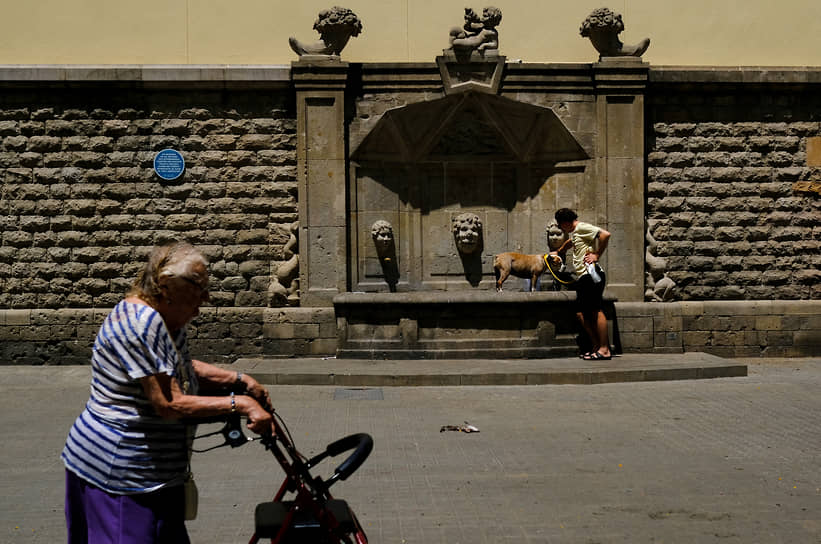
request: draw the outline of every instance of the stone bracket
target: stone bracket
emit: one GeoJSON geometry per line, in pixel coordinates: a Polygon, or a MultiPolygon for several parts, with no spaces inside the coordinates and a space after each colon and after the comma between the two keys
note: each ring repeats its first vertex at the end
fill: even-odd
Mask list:
{"type": "Polygon", "coordinates": [[[447,54],[436,57],[436,63],[439,68],[445,93],[447,95],[470,91],[482,92],[492,94],[498,94],[505,65],[506,56],[490,56],[485,58],[475,54],[466,60],[459,59],[451,52],[444,52],[447,54]]]}

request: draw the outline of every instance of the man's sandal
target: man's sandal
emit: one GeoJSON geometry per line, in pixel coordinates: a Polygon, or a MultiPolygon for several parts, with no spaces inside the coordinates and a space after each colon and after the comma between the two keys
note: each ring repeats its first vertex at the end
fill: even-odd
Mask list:
{"type": "Polygon", "coordinates": [[[605,356],[598,352],[595,352],[591,354],[587,354],[582,358],[585,360],[590,360],[594,361],[599,360],[611,360],[613,356],[605,356]]]}

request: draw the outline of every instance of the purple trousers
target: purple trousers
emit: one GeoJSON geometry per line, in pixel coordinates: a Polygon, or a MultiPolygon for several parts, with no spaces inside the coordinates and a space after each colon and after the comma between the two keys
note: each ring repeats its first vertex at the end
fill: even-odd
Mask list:
{"type": "Polygon", "coordinates": [[[184,523],[184,494],[182,485],[145,494],[122,495],[111,494],[92,485],[66,469],[65,512],[69,544],[186,544],[190,542],[184,523]]]}

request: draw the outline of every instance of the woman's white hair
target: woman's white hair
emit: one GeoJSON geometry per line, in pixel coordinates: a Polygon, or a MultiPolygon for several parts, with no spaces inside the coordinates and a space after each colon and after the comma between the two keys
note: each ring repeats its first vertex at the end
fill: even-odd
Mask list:
{"type": "Polygon", "coordinates": [[[203,254],[192,245],[186,242],[173,242],[153,249],[146,263],[139,273],[127,296],[136,296],[149,302],[157,302],[161,294],[160,277],[175,277],[188,278],[201,283],[203,279],[197,270],[197,264],[207,267],[209,263],[203,254]]]}
{"type": "Polygon", "coordinates": [[[197,271],[197,265],[201,265],[207,267],[209,263],[202,253],[192,245],[184,242],[178,242],[173,245],[169,252],[167,262],[159,271],[158,277],[184,277],[197,280],[201,280],[197,271]]]}

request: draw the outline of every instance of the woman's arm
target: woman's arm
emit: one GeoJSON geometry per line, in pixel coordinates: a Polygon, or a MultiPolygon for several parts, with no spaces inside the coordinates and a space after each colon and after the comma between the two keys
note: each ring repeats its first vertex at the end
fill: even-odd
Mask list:
{"type": "Polygon", "coordinates": [[[166,419],[201,418],[238,413],[247,417],[247,426],[251,431],[260,434],[272,431],[274,425],[271,413],[252,397],[244,395],[210,396],[188,395],[182,391],[176,379],[164,373],[160,373],[141,378],[141,383],[146,394],[159,416],[166,419]]]}
{"type": "Polygon", "coordinates": [[[226,369],[194,359],[192,363],[193,369],[198,378],[201,387],[205,392],[217,391],[224,389],[236,389],[240,392],[246,393],[254,398],[265,408],[272,409],[268,391],[252,377],[246,374],[226,369]]]}
{"type": "Polygon", "coordinates": [[[192,368],[198,379],[201,389],[205,391],[213,391],[223,389],[229,389],[243,385],[237,380],[238,374],[236,371],[229,370],[194,359],[192,362],[192,368]]]}

